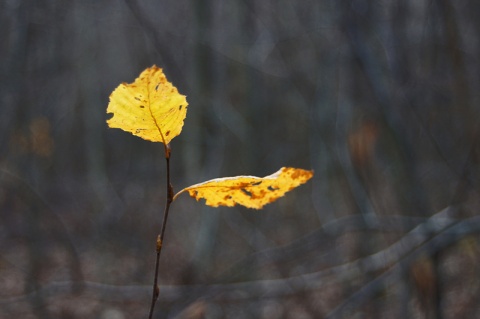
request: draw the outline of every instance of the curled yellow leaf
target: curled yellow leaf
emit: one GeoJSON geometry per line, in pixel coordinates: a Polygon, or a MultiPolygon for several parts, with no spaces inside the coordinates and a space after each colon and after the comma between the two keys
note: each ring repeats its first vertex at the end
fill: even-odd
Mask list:
{"type": "Polygon", "coordinates": [[[110,101],[107,109],[107,113],[113,113],[113,117],[106,121],[110,128],[119,128],[147,140],[168,144],[175,137],[179,135],[182,129],[187,110],[188,104],[184,95],[179,94],[178,90],[166,78],[161,68],[154,66],[143,71],[137,79],[132,84],[122,83],[114,90],[110,96],[110,101]]]}
{"type": "Polygon", "coordinates": [[[178,197],[183,192],[187,191],[190,196],[198,200],[202,198],[206,200],[206,205],[215,207],[222,206],[227,206],[231,207],[237,204],[242,205],[249,208],[260,209],[265,205],[274,201],[292,189],[308,181],[313,175],[313,171],[287,167],[283,167],[278,171],[271,175],[262,178],[253,176],[243,176],[219,178],[193,185],[182,190],[175,195],[174,199],[178,197]]]}

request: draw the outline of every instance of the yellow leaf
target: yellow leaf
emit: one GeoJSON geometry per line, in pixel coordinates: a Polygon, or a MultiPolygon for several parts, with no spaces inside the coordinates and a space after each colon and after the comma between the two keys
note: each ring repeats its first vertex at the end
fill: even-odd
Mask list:
{"type": "Polygon", "coordinates": [[[120,84],[110,95],[110,101],[107,109],[107,113],[113,113],[113,117],[106,122],[110,128],[119,128],[147,140],[168,144],[175,137],[179,135],[182,129],[187,110],[188,104],[184,95],[179,94],[177,89],[167,80],[161,68],[154,66],[143,71],[134,83],[129,84],[125,83],[120,84]]]}
{"type": "Polygon", "coordinates": [[[182,190],[175,195],[174,199],[187,190],[190,195],[198,200],[202,198],[206,199],[206,205],[215,207],[222,206],[227,206],[231,207],[239,204],[249,208],[259,209],[281,197],[287,192],[300,185],[308,181],[313,175],[313,171],[294,168],[284,167],[273,174],[262,178],[253,176],[243,176],[219,178],[208,181],[188,187],[182,190]]]}

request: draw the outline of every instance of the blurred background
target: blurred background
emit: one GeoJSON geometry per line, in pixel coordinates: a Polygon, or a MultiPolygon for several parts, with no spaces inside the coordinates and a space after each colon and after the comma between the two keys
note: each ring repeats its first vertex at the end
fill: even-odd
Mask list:
{"type": "Polygon", "coordinates": [[[244,208],[210,208],[183,194],[171,207],[160,265],[160,295],[154,318],[476,318],[480,317],[479,194],[479,150],[480,2],[444,0],[238,1],[158,1],[110,0],[104,1],[2,0],[0,10],[0,318],[147,318],[155,260],[155,240],[160,230],[165,198],[165,164],[162,144],[148,142],[117,129],[108,129],[106,110],[111,92],[122,82],[132,83],[142,70],[156,63],[187,99],[189,107],[182,134],[172,141],[172,183],[175,190],[212,178],[239,175],[268,176],[284,165],[315,170],[314,179],[258,212],[244,208]]]}

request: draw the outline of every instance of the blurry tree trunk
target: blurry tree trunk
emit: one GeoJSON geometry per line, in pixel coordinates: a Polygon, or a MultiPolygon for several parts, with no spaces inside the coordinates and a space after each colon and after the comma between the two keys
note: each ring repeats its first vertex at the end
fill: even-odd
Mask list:
{"type": "MultiPolygon", "coordinates": [[[[345,150],[342,154],[343,170],[359,212],[364,216],[365,223],[369,224],[370,217],[376,215],[369,193],[369,180],[361,177],[369,161],[356,161],[357,153],[352,146],[361,144],[352,141],[352,137],[347,138],[347,132],[353,129],[360,133],[362,124],[372,120],[372,105],[358,105],[358,101],[362,100],[362,95],[366,94],[366,82],[372,86],[381,81],[378,77],[378,66],[372,63],[365,68],[375,75],[370,79],[362,72],[357,72],[357,68],[365,61],[372,62],[371,52],[366,47],[366,33],[370,32],[373,24],[377,22],[374,10],[368,2],[354,1],[344,1],[342,27],[350,47],[350,53],[345,63],[350,66],[346,77],[351,80],[347,82],[347,92],[351,92],[349,97],[345,98],[350,106],[343,112],[346,122],[342,125],[343,131],[343,146],[345,150]],[[361,106],[364,119],[356,116],[361,106]],[[367,79],[374,83],[368,83],[367,79]]],[[[356,241],[356,246],[354,259],[371,254],[379,248],[377,237],[362,233],[356,241]]],[[[368,317],[377,318],[380,305],[373,301],[368,308],[368,317]]],[[[350,295],[356,288],[346,284],[345,290],[346,296],[350,295]]],[[[363,280],[368,282],[374,279],[376,275],[367,272],[363,280]]],[[[384,100],[384,88],[380,86],[377,92],[382,96],[378,96],[379,100],[384,100]]],[[[365,176],[370,177],[367,169],[365,176]]]]}
{"type": "Polygon", "coordinates": [[[258,89],[263,86],[261,72],[253,66],[257,64],[255,52],[255,43],[260,34],[258,27],[258,21],[256,20],[258,16],[257,3],[252,0],[245,0],[239,6],[242,21],[239,30],[240,32],[239,37],[241,41],[248,44],[244,53],[247,64],[245,68],[246,84],[244,88],[244,93],[245,99],[243,99],[245,114],[250,123],[244,147],[250,150],[247,152],[242,152],[246,165],[245,169],[256,174],[264,173],[264,170],[269,167],[259,155],[263,153],[264,147],[267,143],[264,139],[265,133],[265,128],[268,123],[265,117],[266,111],[266,106],[263,102],[262,97],[262,91],[258,89]],[[262,132],[258,131],[263,128],[262,132]]]}
{"type": "MultiPolygon", "coordinates": [[[[372,33],[381,28],[378,27],[379,21],[374,6],[364,2],[347,0],[345,4],[345,11],[343,28],[349,42],[353,56],[352,72],[358,67],[360,72],[352,73],[353,85],[352,90],[354,94],[353,100],[365,100],[362,96],[369,92],[374,98],[375,102],[364,106],[364,121],[372,120],[378,123],[381,136],[389,141],[387,145],[391,146],[392,157],[399,173],[394,183],[399,194],[406,194],[405,201],[399,201],[403,212],[429,217],[430,209],[426,201],[426,195],[419,182],[418,169],[414,145],[411,139],[412,135],[403,123],[410,122],[413,114],[405,112],[402,101],[393,100],[390,88],[383,79],[387,77],[380,63],[382,59],[375,50],[372,33]]],[[[378,249],[370,244],[359,248],[366,255],[378,249]]],[[[368,237],[364,242],[373,244],[372,237],[368,237]]],[[[395,75],[402,75],[398,71],[395,75]]],[[[372,174],[367,172],[367,177],[372,174]]],[[[406,81],[403,77],[400,81],[406,81]]],[[[404,47],[399,47],[400,51],[404,47]]],[[[364,183],[368,181],[363,179],[364,183]]],[[[437,276],[433,277],[438,280],[437,276]]]]}
{"type": "Polygon", "coordinates": [[[82,13],[84,6],[79,5],[76,9],[77,13],[75,22],[79,31],[76,35],[78,46],[78,59],[75,64],[77,77],[79,102],[82,114],[81,118],[84,130],[83,139],[84,146],[87,178],[91,187],[95,190],[92,194],[97,194],[97,204],[103,205],[106,194],[106,187],[107,181],[106,177],[105,156],[104,152],[105,148],[103,134],[105,125],[103,112],[98,112],[99,107],[103,107],[105,102],[101,100],[100,95],[101,86],[99,80],[102,76],[99,72],[98,67],[92,62],[100,58],[94,54],[100,51],[98,47],[100,43],[98,32],[99,28],[94,18],[86,21],[84,17],[91,17],[86,13],[82,13]]]}
{"type": "Polygon", "coordinates": [[[26,109],[21,107],[22,101],[25,97],[24,77],[26,64],[25,64],[28,47],[29,11],[29,1],[9,2],[7,1],[4,5],[4,11],[0,13],[2,17],[0,24],[3,30],[14,30],[8,34],[4,31],[0,37],[2,42],[3,48],[0,52],[4,54],[0,66],[0,103],[1,107],[0,132],[0,151],[5,155],[10,142],[11,133],[16,131],[25,121],[22,114],[26,109]]]}
{"type": "MultiPolygon", "coordinates": [[[[187,168],[187,180],[194,176],[200,180],[205,180],[219,176],[223,160],[223,137],[219,131],[218,122],[214,110],[222,109],[220,105],[224,102],[225,90],[225,67],[222,59],[215,55],[212,47],[216,41],[223,41],[225,31],[219,26],[220,18],[218,8],[213,6],[210,0],[194,1],[197,35],[194,50],[195,57],[193,86],[195,90],[195,101],[191,101],[193,107],[189,109],[188,123],[193,130],[193,141],[187,141],[187,151],[185,161],[187,168]]],[[[196,208],[202,211],[203,217],[200,222],[199,230],[193,252],[192,265],[195,269],[190,269],[194,278],[208,271],[214,261],[212,257],[216,246],[219,220],[218,212],[214,211],[204,206],[196,208]]]]}
{"type": "Polygon", "coordinates": [[[209,40],[207,29],[210,24],[211,11],[210,0],[192,1],[192,4],[195,20],[194,37],[195,41],[193,42],[191,55],[193,58],[189,80],[193,93],[189,99],[189,103],[193,105],[189,108],[187,121],[189,126],[184,144],[182,158],[187,180],[193,176],[198,176],[202,169],[204,162],[205,129],[205,112],[208,105],[208,98],[210,94],[211,82],[210,72],[211,64],[207,44],[209,40]]]}
{"type": "Polygon", "coordinates": [[[465,200],[467,194],[473,189],[479,190],[478,175],[476,171],[479,161],[479,154],[476,150],[480,142],[480,123],[475,115],[474,109],[472,109],[470,99],[471,95],[469,82],[468,82],[464,56],[462,50],[461,37],[458,24],[456,17],[456,10],[450,0],[437,0],[437,4],[443,27],[446,49],[450,59],[453,76],[452,75],[453,99],[453,103],[452,108],[462,114],[461,123],[454,123],[455,127],[462,130],[461,134],[463,135],[465,140],[471,145],[467,152],[466,160],[461,171],[459,171],[459,184],[453,198],[454,204],[458,204],[465,200]]]}
{"type": "MultiPolygon", "coordinates": [[[[397,80],[397,85],[401,88],[407,99],[412,100],[411,92],[405,88],[411,82],[411,68],[408,51],[408,38],[407,31],[409,14],[411,14],[408,0],[402,0],[392,7],[392,24],[385,23],[385,29],[389,31],[385,35],[388,53],[390,57],[389,62],[389,68],[393,78],[397,80]]],[[[412,316],[410,305],[412,294],[411,288],[412,288],[410,269],[402,264],[403,269],[402,274],[402,279],[399,283],[399,299],[400,305],[398,314],[400,318],[408,318],[412,316]]],[[[406,224],[404,229],[408,229],[406,224]]]]}

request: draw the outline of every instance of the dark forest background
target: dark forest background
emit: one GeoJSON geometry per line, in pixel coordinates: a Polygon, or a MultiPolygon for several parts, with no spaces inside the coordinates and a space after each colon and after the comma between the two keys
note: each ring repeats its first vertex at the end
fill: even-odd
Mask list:
{"type": "Polygon", "coordinates": [[[158,64],[190,104],[182,134],[172,141],[172,182],[175,190],[215,177],[242,175],[266,176],[287,165],[316,171],[313,180],[260,211],[243,208],[209,208],[184,195],[172,204],[160,266],[160,295],[155,318],[472,318],[480,317],[479,174],[480,1],[427,0],[217,1],[212,0],[120,1],[1,0],[0,9],[0,318],[147,318],[155,260],[155,240],[159,231],[165,199],[165,169],[162,144],[149,142],[106,126],[109,95],[121,82],[131,82],[147,67],[158,64]]]}

